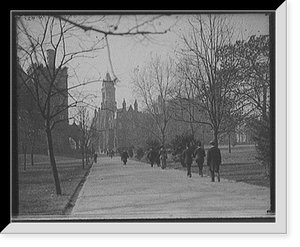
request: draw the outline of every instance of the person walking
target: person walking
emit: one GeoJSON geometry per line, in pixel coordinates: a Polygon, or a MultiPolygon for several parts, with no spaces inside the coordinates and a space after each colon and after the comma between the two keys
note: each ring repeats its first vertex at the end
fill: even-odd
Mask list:
{"type": "Polygon", "coordinates": [[[159,166],[160,168],[160,158],[159,151],[156,149],[154,149],[153,155],[154,153],[154,157],[153,160],[154,158],[154,163],[156,163],[158,168],[159,166]]]}
{"type": "Polygon", "coordinates": [[[94,156],[94,163],[97,163],[97,153],[95,151],[94,156]]]}
{"type": "Polygon", "coordinates": [[[187,175],[190,179],[192,177],[191,172],[191,167],[193,159],[192,157],[193,153],[188,143],[185,150],[184,150],[182,154],[184,162],[187,168],[187,175]]]}
{"type": "Polygon", "coordinates": [[[113,158],[114,154],[114,150],[112,149],[110,152],[110,157],[113,158]]]}
{"type": "Polygon", "coordinates": [[[207,164],[209,167],[211,175],[211,181],[214,182],[215,182],[215,174],[216,174],[218,178],[218,182],[220,182],[220,176],[219,167],[221,163],[221,155],[220,150],[216,145],[214,141],[211,141],[210,144],[212,146],[207,152],[207,164]]]}
{"type": "Polygon", "coordinates": [[[159,154],[162,166],[161,164],[161,167],[163,169],[167,168],[166,167],[167,152],[166,151],[162,145],[160,150],[159,153],[159,154]]]}
{"type": "Polygon", "coordinates": [[[150,162],[151,167],[153,167],[153,165],[155,161],[155,152],[153,147],[152,146],[149,152],[148,151],[147,157],[150,162]]]}
{"type": "Polygon", "coordinates": [[[205,151],[201,146],[201,142],[199,142],[197,147],[194,152],[194,157],[199,169],[199,174],[202,178],[203,176],[203,169],[204,157],[206,156],[205,151]]]}
{"type": "Polygon", "coordinates": [[[127,160],[129,157],[129,155],[127,151],[125,150],[124,150],[121,155],[121,160],[125,166],[127,162],[127,160]]]}

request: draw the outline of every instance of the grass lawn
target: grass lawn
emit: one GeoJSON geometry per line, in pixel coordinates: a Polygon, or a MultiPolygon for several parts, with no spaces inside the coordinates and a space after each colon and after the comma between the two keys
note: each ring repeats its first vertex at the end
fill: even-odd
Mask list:
{"type": "Polygon", "coordinates": [[[220,168],[220,173],[222,177],[239,182],[243,182],[257,185],[266,187],[270,187],[269,177],[266,173],[266,168],[255,158],[257,154],[254,145],[248,145],[242,146],[243,145],[232,148],[232,153],[228,153],[228,148],[221,148],[222,160],[222,164],[220,168]]]}
{"type": "Polygon", "coordinates": [[[74,193],[78,185],[84,176],[90,166],[83,169],[82,167],[81,160],[63,157],[56,157],[57,167],[62,191],[62,195],[56,195],[54,182],[51,167],[47,156],[41,155],[35,155],[34,158],[35,163],[32,167],[29,155],[27,158],[26,170],[24,170],[23,155],[19,155],[19,216],[50,215],[63,215],[65,211],[66,206],[74,193]]]}
{"type": "MultiPolygon", "coordinates": [[[[224,178],[235,181],[239,182],[243,182],[260,186],[269,187],[269,178],[266,174],[264,166],[260,165],[259,161],[255,159],[256,153],[254,145],[241,145],[233,147],[230,154],[227,146],[220,146],[221,153],[222,157],[222,163],[220,167],[220,171],[221,179],[224,178]]],[[[175,163],[172,159],[170,154],[167,163],[167,168],[174,169],[187,170],[179,163],[175,163]]],[[[198,169],[197,165],[194,161],[192,167],[192,172],[194,176],[198,176],[198,169]]],[[[206,159],[205,159],[203,171],[205,175],[210,176],[209,170],[206,164],[206,159]]],[[[206,154],[209,147],[205,147],[206,154]]],[[[146,161],[144,158],[141,160],[146,161]]]]}

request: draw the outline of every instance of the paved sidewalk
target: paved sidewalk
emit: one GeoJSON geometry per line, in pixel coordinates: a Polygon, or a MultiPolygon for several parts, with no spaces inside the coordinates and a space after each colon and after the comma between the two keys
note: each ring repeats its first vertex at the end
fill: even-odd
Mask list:
{"type": "Polygon", "coordinates": [[[220,178],[222,182],[211,182],[209,177],[201,177],[197,174],[193,174],[192,178],[188,178],[185,171],[168,169],[163,170],[159,167],[152,167],[148,164],[135,161],[129,160],[126,166],[122,164],[119,157],[111,158],[99,158],[97,163],[93,164],[89,174],[74,206],[71,217],[98,219],[159,219],[176,218],[239,217],[270,217],[267,213],[270,204],[269,200],[270,194],[269,188],[262,187],[239,182],[235,182],[220,178]]]}

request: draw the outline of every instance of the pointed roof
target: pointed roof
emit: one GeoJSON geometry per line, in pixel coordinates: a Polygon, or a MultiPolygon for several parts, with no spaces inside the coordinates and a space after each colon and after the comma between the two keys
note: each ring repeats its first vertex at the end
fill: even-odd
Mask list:
{"type": "Polygon", "coordinates": [[[112,80],[110,76],[109,71],[108,73],[107,71],[106,76],[104,81],[112,81],[112,80]]]}
{"type": "Polygon", "coordinates": [[[138,108],[138,104],[136,99],[135,98],[134,106],[134,110],[136,110],[137,112],[138,108]]]}
{"type": "Polygon", "coordinates": [[[132,105],[130,105],[128,111],[133,111],[132,105]]]}
{"type": "Polygon", "coordinates": [[[127,110],[126,109],[126,102],[124,97],[122,105],[123,109],[127,110]]]}

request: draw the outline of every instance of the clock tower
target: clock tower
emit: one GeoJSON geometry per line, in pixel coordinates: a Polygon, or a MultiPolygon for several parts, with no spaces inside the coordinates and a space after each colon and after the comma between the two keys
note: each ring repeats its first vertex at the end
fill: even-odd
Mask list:
{"type": "Polygon", "coordinates": [[[102,98],[100,116],[100,129],[102,133],[101,132],[100,138],[103,140],[100,140],[101,145],[103,150],[110,150],[114,148],[115,148],[115,116],[117,108],[117,104],[115,100],[115,91],[116,91],[115,87],[114,82],[111,78],[109,73],[107,71],[105,79],[103,80],[101,92],[102,92],[102,98]]]}

